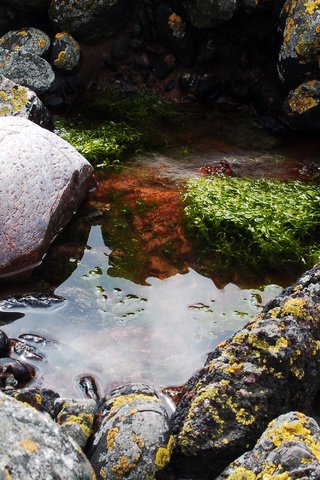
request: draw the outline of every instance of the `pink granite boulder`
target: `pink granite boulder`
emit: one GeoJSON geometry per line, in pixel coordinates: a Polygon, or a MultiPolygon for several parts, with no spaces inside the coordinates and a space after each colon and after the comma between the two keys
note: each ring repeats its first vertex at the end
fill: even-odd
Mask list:
{"type": "Polygon", "coordinates": [[[0,246],[0,280],[7,280],[23,273],[31,271],[42,259],[54,238],[70,219],[79,206],[93,182],[93,170],[90,164],[68,143],[53,133],[40,127],[34,123],[23,118],[10,116],[0,118],[0,246]]]}

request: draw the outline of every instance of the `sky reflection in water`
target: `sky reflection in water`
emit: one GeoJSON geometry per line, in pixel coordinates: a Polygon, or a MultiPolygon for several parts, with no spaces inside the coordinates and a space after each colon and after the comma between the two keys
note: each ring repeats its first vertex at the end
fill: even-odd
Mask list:
{"type": "Polygon", "coordinates": [[[159,387],[183,384],[193,372],[202,366],[206,356],[218,343],[239,329],[259,310],[260,306],[282,290],[273,284],[261,289],[246,290],[230,283],[219,290],[212,281],[190,269],[186,275],[179,274],[164,280],[149,277],[147,285],[139,285],[122,278],[110,277],[108,273],[110,249],[104,244],[100,226],[93,226],[91,230],[85,252],[75,271],[55,292],[67,300],[59,308],[39,309],[26,308],[15,311],[24,312],[24,317],[2,327],[9,336],[17,338],[20,334],[30,333],[39,334],[56,342],[36,345],[37,351],[45,356],[44,362],[25,360],[37,367],[37,377],[34,383],[41,383],[45,387],[54,389],[62,395],[80,397],[79,378],[86,373],[95,377],[102,393],[117,385],[131,381],[143,381],[159,387]]]}

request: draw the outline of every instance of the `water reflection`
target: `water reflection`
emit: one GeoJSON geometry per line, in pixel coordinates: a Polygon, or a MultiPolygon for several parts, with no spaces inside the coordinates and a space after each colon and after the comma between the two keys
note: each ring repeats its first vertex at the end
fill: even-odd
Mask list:
{"type": "MultiPolygon", "coordinates": [[[[6,317],[13,315],[16,320],[4,326],[3,330],[11,337],[21,340],[34,347],[33,352],[44,359],[40,362],[28,358],[28,362],[33,364],[37,370],[35,382],[56,390],[62,395],[81,397],[79,379],[88,374],[95,378],[102,393],[110,388],[127,381],[143,381],[160,387],[183,384],[197,368],[201,367],[208,351],[212,350],[215,345],[243,326],[253,314],[259,310],[260,306],[279,292],[280,287],[273,285],[260,289],[242,289],[231,283],[219,290],[212,281],[190,269],[185,275],[179,274],[163,280],[148,277],[146,285],[138,285],[129,280],[108,275],[110,249],[105,245],[100,226],[92,226],[84,254],[71,276],[54,293],[66,300],[59,306],[33,309],[27,305],[5,310],[6,317]],[[40,337],[48,341],[37,342],[40,337]]],[[[21,359],[30,348],[22,349],[15,356],[21,359]]]]}

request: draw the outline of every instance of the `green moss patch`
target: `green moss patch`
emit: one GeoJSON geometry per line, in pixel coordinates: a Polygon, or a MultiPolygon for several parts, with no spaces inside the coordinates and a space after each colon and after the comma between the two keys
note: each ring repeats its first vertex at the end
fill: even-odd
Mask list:
{"type": "Polygon", "coordinates": [[[320,221],[320,193],[318,185],[294,181],[285,183],[273,180],[260,179],[256,180],[235,178],[216,177],[192,179],[188,183],[185,198],[186,205],[185,210],[188,226],[198,234],[225,263],[235,263],[252,267],[272,266],[279,269],[286,264],[303,264],[311,265],[320,259],[319,229],[320,221]]]}

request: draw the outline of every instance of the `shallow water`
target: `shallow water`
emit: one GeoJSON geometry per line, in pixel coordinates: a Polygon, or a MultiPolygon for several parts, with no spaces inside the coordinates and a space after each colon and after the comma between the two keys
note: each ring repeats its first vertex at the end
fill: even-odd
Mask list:
{"type": "Polygon", "coordinates": [[[80,378],[89,375],[96,379],[100,395],[124,382],[142,381],[160,388],[185,383],[195,370],[202,366],[209,351],[240,328],[269,300],[281,291],[281,287],[291,282],[298,273],[278,272],[262,272],[257,276],[216,264],[211,254],[194,243],[183,227],[181,198],[184,180],[199,173],[199,168],[225,158],[236,174],[253,177],[302,178],[301,171],[308,162],[317,160],[318,144],[309,140],[285,143],[260,129],[245,112],[218,112],[195,120],[189,118],[183,125],[171,124],[164,125],[161,134],[167,146],[161,152],[135,155],[120,173],[101,177],[97,191],[92,193],[84,207],[53,245],[42,266],[29,281],[21,285],[2,287],[0,299],[16,294],[53,292],[65,300],[50,307],[34,308],[23,306],[9,308],[0,303],[0,321],[3,329],[8,335],[25,343],[14,356],[34,365],[38,372],[32,383],[54,389],[62,395],[81,397],[80,378]]]}

